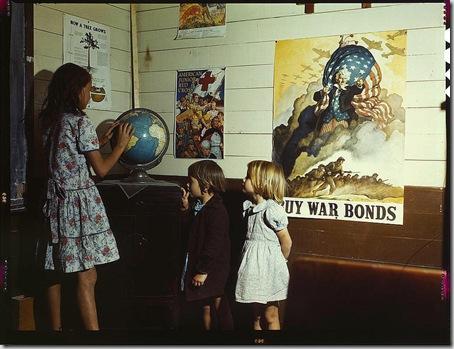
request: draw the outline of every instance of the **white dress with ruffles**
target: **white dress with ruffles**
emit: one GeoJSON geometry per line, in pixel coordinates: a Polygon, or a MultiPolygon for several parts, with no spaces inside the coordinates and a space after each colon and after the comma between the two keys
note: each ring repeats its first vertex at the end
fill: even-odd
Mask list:
{"type": "Polygon", "coordinates": [[[268,302],[287,299],[287,295],[289,280],[289,273],[286,260],[282,253],[280,243],[276,233],[277,232],[287,227],[288,221],[284,208],[273,200],[266,200],[256,205],[247,199],[243,204],[243,215],[247,220],[247,230],[246,240],[243,247],[241,263],[239,268],[235,294],[236,301],[242,303],[260,303],[265,304],[268,302]]]}

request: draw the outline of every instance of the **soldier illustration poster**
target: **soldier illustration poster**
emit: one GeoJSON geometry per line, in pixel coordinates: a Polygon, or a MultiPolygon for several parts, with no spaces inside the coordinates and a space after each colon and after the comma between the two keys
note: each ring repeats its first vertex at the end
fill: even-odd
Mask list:
{"type": "Polygon", "coordinates": [[[282,165],[289,184],[289,195],[284,205],[289,216],[300,217],[349,220],[403,225],[404,181],[403,175],[404,161],[405,112],[404,106],[406,73],[406,30],[280,41],[276,43],[274,85],[273,144],[273,160],[282,165]]]}
{"type": "Polygon", "coordinates": [[[225,68],[209,68],[211,69],[181,71],[177,71],[175,114],[175,158],[199,158],[224,159],[224,90],[225,68]]]}
{"type": "Polygon", "coordinates": [[[180,3],[179,20],[179,26],[176,39],[178,39],[212,37],[221,37],[225,35],[226,27],[225,23],[226,17],[226,8],[225,3],[180,3]]]}

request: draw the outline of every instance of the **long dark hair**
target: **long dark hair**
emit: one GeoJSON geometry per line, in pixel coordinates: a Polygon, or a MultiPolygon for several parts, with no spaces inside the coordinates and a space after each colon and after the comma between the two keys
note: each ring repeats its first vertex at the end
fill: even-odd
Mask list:
{"type": "Polygon", "coordinates": [[[46,129],[54,126],[61,116],[62,112],[79,113],[83,113],[79,106],[79,95],[82,90],[91,80],[91,76],[87,70],[73,63],[66,63],[58,68],[55,72],[48,86],[48,90],[47,95],[43,103],[41,112],[39,116],[41,120],[43,129],[46,129]]]}

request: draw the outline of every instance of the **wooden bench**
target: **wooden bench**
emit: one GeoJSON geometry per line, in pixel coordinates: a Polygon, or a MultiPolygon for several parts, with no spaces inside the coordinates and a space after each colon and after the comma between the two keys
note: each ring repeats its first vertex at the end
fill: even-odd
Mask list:
{"type": "Polygon", "coordinates": [[[448,344],[450,340],[449,311],[449,302],[441,298],[442,270],[388,264],[309,256],[295,257],[291,267],[291,276],[285,313],[284,328],[292,333],[299,332],[308,343],[322,343],[344,344],[348,343],[377,344],[448,344]]]}

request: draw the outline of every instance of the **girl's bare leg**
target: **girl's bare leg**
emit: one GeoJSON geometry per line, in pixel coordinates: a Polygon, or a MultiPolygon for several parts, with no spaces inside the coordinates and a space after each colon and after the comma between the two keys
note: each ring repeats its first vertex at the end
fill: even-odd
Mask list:
{"type": "Polygon", "coordinates": [[[51,329],[54,331],[62,331],[61,316],[61,284],[55,284],[47,288],[47,294],[50,317],[51,329]]]}
{"type": "Polygon", "coordinates": [[[267,329],[270,330],[280,330],[279,314],[279,310],[278,306],[274,305],[267,305],[265,311],[265,317],[267,324],[267,329]]]}
{"type": "Polygon", "coordinates": [[[203,316],[203,321],[204,329],[206,330],[210,330],[211,328],[211,312],[210,305],[207,305],[203,306],[203,313],[202,318],[203,316]]]}
{"type": "Polygon", "coordinates": [[[99,330],[96,306],[95,295],[94,291],[97,278],[96,270],[94,267],[86,271],[78,272],[77,298],[82,320],[86,330],[99,330]]]}
{"type": "Polygon", "coordinates": [[[260,322],[261,320],[261,316],[256,316],[254,320],[254,330],[262,330],[260,322]]]}
{"type": "Polygon", "coordinates": [[[218,297],[214,299],[214,305],[216,310],[216,314],[219,310],[221,301],[221,297],[218,297]]]}
{"type": "Polygon", "coordinates": [[[263,307],[263,305],[256,303],[254,303],[253,306],[254,319],[253,328],[255,330],[262,330],[261,323],[261,315],[263,307]]]}
{"type": "Polygon", "coordinates": [[[211,310],[212,312],[211,306],[214,305],[214,312],[213,312],[217,317],[219,321],[219,310],[221,301],[221,297],[216,297],[211,305],[205,305],[203,308],[203,319],[204,329],[207,330],[211,330],[212,328],[212,323],[211,310]]]}

